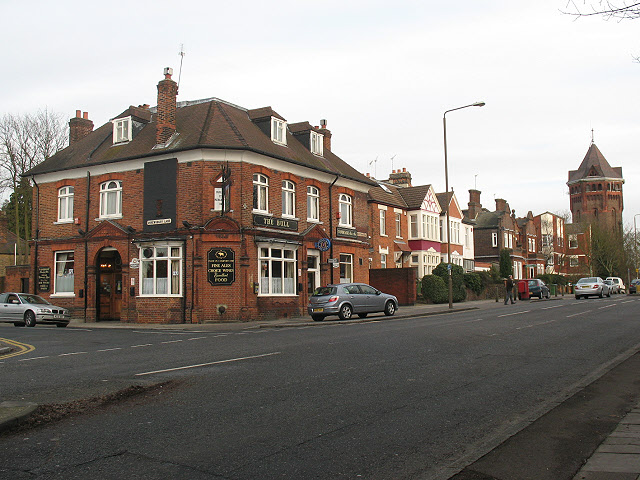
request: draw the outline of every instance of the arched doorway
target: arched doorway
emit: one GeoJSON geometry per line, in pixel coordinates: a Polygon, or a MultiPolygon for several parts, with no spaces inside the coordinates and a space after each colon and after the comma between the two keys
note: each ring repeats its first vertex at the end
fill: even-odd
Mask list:
{"type": "Polygon", "coordinates": [[[97,321],[116,320],[120,320],[123,284],[122,283],[122,261],[119,253],[114,247],[106,247],[100,250],[97,259],[96,277],[97,293],[97,321]]]}

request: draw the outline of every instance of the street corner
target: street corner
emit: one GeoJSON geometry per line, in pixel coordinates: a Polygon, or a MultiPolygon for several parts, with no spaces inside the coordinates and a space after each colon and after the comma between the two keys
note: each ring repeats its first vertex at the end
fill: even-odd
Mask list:
{"type": "Polygon", "coordinates": [[[38,406],[37,403],[21,401],[5,401],[0,403],[0,433],[5,431],[17,425],[22,421],[26,419],[35,412],[38,406]]]}

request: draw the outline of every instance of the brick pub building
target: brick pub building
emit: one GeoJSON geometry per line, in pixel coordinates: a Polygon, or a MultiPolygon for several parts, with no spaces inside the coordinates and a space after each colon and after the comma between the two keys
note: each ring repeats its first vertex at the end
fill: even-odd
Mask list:
{"type": "Polygon", "coordinates": [[[377,185],[331,152],[331,133],[324,122],[317,128],[306,122],[290,124],[270,107],[248,110],[214,98],[177,104],[177,85],[166,68],[165,78],[158,83],[158,107],[132,106],[95,131],[89,116],[78,111],[70,123],[70,145],[27,173],[34,185],[33,240],[31,247],[31,266],[36,292],[72,310],[72,316],[86,321],[117,320],[128,322],[194,323],[280,317],[305,313],[309,293],[318,285],[343,281],[368,281],[370,239],[367,191],[377,185]]]}

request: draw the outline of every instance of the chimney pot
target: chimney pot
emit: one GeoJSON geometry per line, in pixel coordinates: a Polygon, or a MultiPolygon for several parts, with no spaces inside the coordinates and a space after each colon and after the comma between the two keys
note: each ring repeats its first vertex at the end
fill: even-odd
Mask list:
{"type": "Polygon", "coordinates": [[[403,170],[401,171],[406,172],[406,167],[403,167],[403,170]]]}
{"type": "Polygon", "coordinates": [[[76,118],[81,118],[81,110],[76,110],[76,118]]]}
{"type": "Polygon", "coordinates": [[[88,112],[83,112],[83,119],[88,119],[88,112]]]}

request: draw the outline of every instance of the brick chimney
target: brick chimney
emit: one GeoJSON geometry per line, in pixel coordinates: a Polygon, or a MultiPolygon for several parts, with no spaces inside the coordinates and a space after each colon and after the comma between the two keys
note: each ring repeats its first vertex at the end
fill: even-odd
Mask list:
{"type": "Polygon", "coordinates": [[[393,170],[389,177],[389,183],[399,187],[411,187],[411,180],[412,178],[410,173],[404,167],[401,172],[400,168],[396,171],[397,170],[393,170]]]}
{"type": "Polygon", "coordinates": [[[505,212],[510,213],[509,210],[506,200],[496,198],[495,200],[496,208],[496,212],[505,212]]]}
{"type": "Polygon", "coordinates": [[[469,219],[475,220],[479,212],[481,211],[482,207],[480,200],[481,191],[473,189],[469,190],[468,215],[469,219]]]}
{"type": "Polygon", "coordinates": [[[176,131],[176,116],[178,87],[176,82],[171,79],[173,72],[172,68],[167,67],[164,70],[165,79],[160,81],[157,87],[158,91],[157,110],[156,144],[165,144],[176,131]]]}
{"type": "Polygon", "coordinates": [[[332,136],[331,132],[327,127],[327,123],[326,119],[321,119],[320,124],[319,133],[323,135],[323,150],[331,151],[331,136],[332,136]]]}
{"type": "Polygon", "coordinates": [[[94,125],[92,121],[88,119],[88,112],[81,112],[81,110],[76,110],[76,114],[75,118],[71,118],[69,122],[69,145],[72,145],[80,140],[86,136],[93,131],[94,125]]]}

